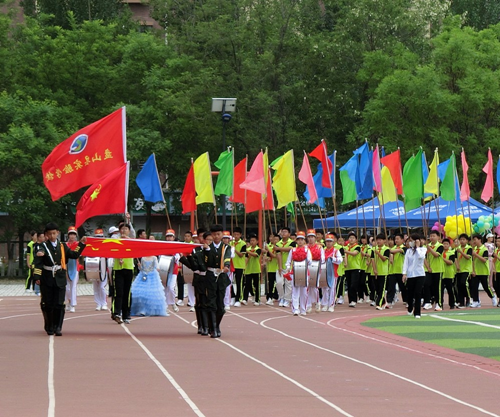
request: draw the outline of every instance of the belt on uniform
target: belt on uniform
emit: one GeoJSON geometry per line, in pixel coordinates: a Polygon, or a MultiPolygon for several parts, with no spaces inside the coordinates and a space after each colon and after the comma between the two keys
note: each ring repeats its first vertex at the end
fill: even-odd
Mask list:
{"type": "Polygon", "coordinates": [[[43,269],[50,271],[52,271],[53,276],[55,276],[55,272],[60,270],[62,269],[62,265],[46,266],[44,264],[43,269]]]}
{"type": "Polygon", "coordinates": [[[219,268],[215,268],[207,267],[207,270],[213,272],[215,276],[217,276],[221,273],[221,269],[219,268]]]}

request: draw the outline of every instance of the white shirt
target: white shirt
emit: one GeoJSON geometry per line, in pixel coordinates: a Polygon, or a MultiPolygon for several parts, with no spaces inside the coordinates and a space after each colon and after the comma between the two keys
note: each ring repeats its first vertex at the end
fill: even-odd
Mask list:
{"type": "Polygon", "coordinates": [[[409,248],[406,252],[403,267],[403,275],[407,275],[407,278],[411,278],[425,276],[424,261],[426,256],[427,248],[423,247],[419,247],[417,248],[409,248]]]}

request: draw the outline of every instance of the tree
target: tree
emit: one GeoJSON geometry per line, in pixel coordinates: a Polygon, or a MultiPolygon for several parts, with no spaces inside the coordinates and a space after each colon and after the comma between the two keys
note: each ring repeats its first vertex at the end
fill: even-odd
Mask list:
{"type": "Polygon", "coordinates": [[[451,0],[450,12],[455,15],[459,15],[463,16],[465,24],[473,27],[478,30],[484,29],[491,25],[494,25],[500,22],[500,2],[493,0],[451,0]]]}

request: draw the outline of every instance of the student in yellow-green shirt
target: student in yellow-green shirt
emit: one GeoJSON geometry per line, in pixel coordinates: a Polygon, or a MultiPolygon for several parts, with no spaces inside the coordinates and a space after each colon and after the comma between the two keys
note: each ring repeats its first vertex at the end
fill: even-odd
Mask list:
{"type": "Polygon", "coordinates": [[[472,254],[473,258],[473,269],[472,276],[470,280],[470,291],[472,300],[471,307],[476,308],[481,307],[481,303],[479,297],[479,283],[481,283],[485,292],[492,300],[493,306],[497,306],[498,302],[497,298],[493,293],[489,285],[489,255],[488,250],[483,243],[481,235],[477,234],[473,236],[473,250],[472,254]]]}
{"type": "Polygon", "coordinates": [[[266,262],[267,276],[268,286],[266,296],[267,300],[266,305],[274,305],[274,300],[278,300],[278,293],[276,287],[276,273],[278,269],[278,264],[276,251],[274,250],[276,244],[279,240],[279,236],[275,234],[270,234],[269,242],[264,249],[264,253],[266,257],[266,262]]]}
{"type": "Polygon", "coordinates": [[[348,236],[348,245],[344,249],[346,257],[346,262],[345,273],[348,290],[349,307],[356,307],[358,287],[361,265],[362,260],[361,251],[361,246],[358,242],[356,234],[352,231],[348,236]]]}
{"type": "Polygon", "coordinates": [[[370,247],[368,244],[368,239],[366,235],[362,235],[360,238],[361,246],[361,259],[360,272],[358,286],[358,303],[363,303],[365,300],[365,295],[369,298],[370,290],[369,292],[368,282],[367,265],[366,260],[367,252],[369,252],[370,247]]]}
{"type": "Polygon", "coordinates": [[[444,290],[446,289],[448,296],[449,303],[450,309],[454,309],[456,296],[455,291],[454,281],[457,267],[456,268],[457,261],[455,249],[451,248],[451,243],[449,239],[445,238],[442,242],[444,249],[443,253],[444,269],[442,280],[440,300],[441,305],[444,305],[444,290]]]}
{"type": "Polygon", "coordinates": [[[261,278],[261,267],[260,258],[262,251],[258,244],[257,236],[254,233],[250,238],[249,246],[246,251],[247,261],[245,271],[245,283],[243,291],[243,297],[242,304],[247,304],[250,291],[253,287],[254,295],[254,305],[256,306],[260,305],[260,298],[261,288],[260,284],[261,278]]]}
{"type": "Polygon", "coordinates": [[[377,310],[384,310],[386,306],[385,295],[386,283],[389,270],[389,265],[390,249],[385,245],[386,237],[384,234],[378,234],[376,238],[377,244],[372,250],[373,268],[375,279],[375,301],[377,310]]]}
{"type": "MultiPolygon", "coordinates": [[[[500,236],[497,236],[495,240],[496,247],[493,254],[494,270],[493,280],[494,289],[497,297],[497,299],[500,293],[500,236]]],[[[500,303],[497,302],[497,307],[500,307],[500,303]]]]}
{"type": "Polygon", "coordinates": [[[397,233],[391,238],[389,238],[389,246],[391,254],[391,261],[389,274],[387,282],[387,302],[390,308],[396,303],[396,285],[397,283],[403,302],[406,302],[406,286],[403,282],[402,277],[403,267],[406,250],[404,242],[404,235],[401,233],[397,233]]]}
{"type": "Polygon", "coordinates": [[[439,303],[441,291],[441,281],[444,270],[444,264],[442,254],[444,249],[442,244],[440,243],[441,233],[433,229],[428,236],[430,241],[427,245],[427,255],[426,264],[428,271],[424,285],[424,304],[423,309],[428,310],[432,308],[432,303],[435,302],[435,311],[441,311],[443,306],[439,303]]]}
{"type": "Polygon", "coordinates": [[[234,305],[236,307],[240,307],[242,298],[243,288],[243,274],[245,269],[246,259],[246,242],[241,239],[242,233],[242,229],[239,227],[235,227],[233,230],[233,239],[230,244],[234,251],[234,258],[232,258],[232,261],[234,269],[234,281],[236,285],[236,291],[234,295],[235,300],[234,305]]]}

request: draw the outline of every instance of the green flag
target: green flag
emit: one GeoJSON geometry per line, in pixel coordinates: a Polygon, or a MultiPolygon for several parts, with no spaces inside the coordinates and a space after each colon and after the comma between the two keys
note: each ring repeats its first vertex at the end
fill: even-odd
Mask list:
{"type": "Polygon", "coordinates": [[[405,198],[405,206],[406,212],[421,206],[424,193],[424,187],[422,167],[422,149],[416,155],[411,157],[406,163],[403,170],[403,190],[405,198]]]}
{"type": "Polygon", "coordinates": [[[456,162],[455,155],[453,152],[450,158],[450,162],[447,168],[440,188],[441,198],[446,201],[455,201],[457,196],[455,192],[456,188],[456,162]]]}
{"type": "Polygon", "coordinates": [[[218,175],[217,181],[214,194],[217,195],[224,195],[231,196],[233,193],[233,183],[234,163],[233,154],[232,150],[228,150],[221,153],[218,159],[214,164],[220,171],[218,175]]]}
{"type": "Polygon", "coordinates": [[[351,180],[347,171],[341,169],[340,174],[340,178],[342,185],[342,193],[343,195],[342,204],[346,204],[356,200],[357,198],[356,185],[355,181],[351,180]]]}

